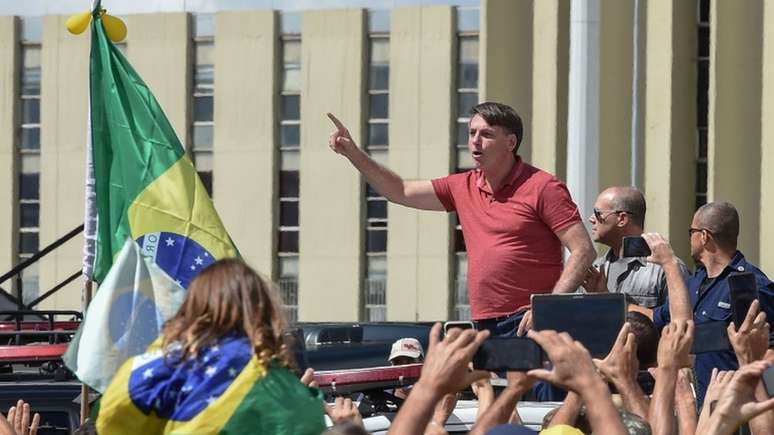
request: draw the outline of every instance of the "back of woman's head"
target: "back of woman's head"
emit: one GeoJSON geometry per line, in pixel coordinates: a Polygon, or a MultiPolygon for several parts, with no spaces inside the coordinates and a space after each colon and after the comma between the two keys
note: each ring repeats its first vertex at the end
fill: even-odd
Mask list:
{"type": "Polygon", "coordinates": [[[195,356],[205,347],[214,343],[217,339],[230,334],[244,335],[248,337],[253,346],[254,353],[266,363],[273,358],[278,358],[282,364],[289,365],[288,353],[282,339],[284,322],[276,297],[275,290],[251,268],[240,259],[222,259],[204,270],[191,282],[185,299],[181,307],[174,317],[164,327],[164,348],[168,349],[170,343],[176,343],[175,348],[183,352],[176,354],[182,357],[195,356]]]}

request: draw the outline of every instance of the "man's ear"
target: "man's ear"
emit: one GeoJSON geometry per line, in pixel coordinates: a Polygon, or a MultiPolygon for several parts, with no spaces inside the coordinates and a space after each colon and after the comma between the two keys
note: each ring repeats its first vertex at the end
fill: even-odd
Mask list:
{"type": "Polygon", "coordinates": [[[626,213],[617,213],[618,217],[619,217],[618,221],[616,225],[619,227],[624,227],[629,224],[630,220],[630,216],[626,213]]]}
{"type": "Polygon", "coordinates": [[[507,137],[509,137],[509,148],[512,153],[516,148],[518,142],[518,138],[515,134],[511,134],[507,137]]]}

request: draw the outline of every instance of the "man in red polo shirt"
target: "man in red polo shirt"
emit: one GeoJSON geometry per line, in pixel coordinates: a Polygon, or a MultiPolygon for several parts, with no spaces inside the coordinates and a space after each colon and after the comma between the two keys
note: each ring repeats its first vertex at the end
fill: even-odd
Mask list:
{"type": "Polygon", "coordinates": [[[472,317],[480,329],[489,329],[495,335],[504,336],[529,327],[528,309],[531,294],[573,292],[578,288],[595,256],[591,241],[565,185],[553,176],[522,161],[517,152],[524,132],[520,116],[508,105],[488,102],[474,106],[469,126],[468,148],[475,163],[475,169],[433,180],[406,180],[373,160],[355,144],[348,131],[332,114],[328,115],[336,126],[329,139],[329,144],[334,151],[345,156],[364,175],[371,186],[390,201],[413,208],[458,213],[468,254],[468,287],[472,317]],[[570,255],[565,265],[562,260],[562,245],[570,250],[570,255]]]}

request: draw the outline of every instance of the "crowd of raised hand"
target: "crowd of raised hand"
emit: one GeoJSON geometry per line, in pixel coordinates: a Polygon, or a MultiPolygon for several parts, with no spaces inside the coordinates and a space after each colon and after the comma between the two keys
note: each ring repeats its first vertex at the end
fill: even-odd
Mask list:
{"type": "MultiPolygon", "coordinates": [[[[389,434],[444,434],[443,426],[454,407],[457,393],[470,386],[480,397],[479,414],[470,434],[484,434],[503,425],[520,425],[516,404],[536,381],[545,381],[567,390],[568,396],[559,408],[546,419],[543,430],[560,425],[589,429],[596,434],[627,434],[632,433],[721,435],[734,433],[741,425],[748,424],[753,435],[774,434],[774,398],[769,398],[761,380],[762,373],[774,362],[774,351],[768,349],[769,324],[755,301],[738,331],[732,323],[728,328],[729,337],[740,364],[740,369],[735,371],[714,371],[702,409],[697,410],[691,384],[693,321],[673,321],[663,329],[658,346],[657,365],[649,369],[656,381],[651,398],[646,395],[637,382],[639,368],[636,339],[629,324],[624,324],[609,355],[604,360],[593,360],[586,349],[568,334],[551,331],[529,331],[528,335],[543,348],[550,362],[549,368],[507,373],[507,387],[495,398],[488,381],[490,373],[470,369],[471,359],[478,348],[489,335],[488,331],[452,330],[441,340],[439,336],[440,325],[435,325],[430,335],[430,344],[421,376],[392,423],[389,434]],[[619,406],[615,404],[610,385],[620,397],[619,406]]],[[[362,423],[351,401],[338,399],[329,412],[334,422],[351,421],[362,423]]],[[[337,432],[333,428],[331,433],[363,433],[359,432],[337,432]]]]}

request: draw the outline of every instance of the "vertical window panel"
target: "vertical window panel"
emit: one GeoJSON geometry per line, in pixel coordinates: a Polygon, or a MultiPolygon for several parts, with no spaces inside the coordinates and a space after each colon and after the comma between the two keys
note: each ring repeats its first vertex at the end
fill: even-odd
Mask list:
{"type": "MultiPolygon", "coordinates": [[[[456,78],[457,94],[455,112],[457,123],[453,146],[456,159],[456,172],[463,172],[475,166],[467,147],[468,141],[468,124],[471,109],[478,103],[479,71],[479,45],[480,13],[478,8],[457,8],[457,41],[456,78]]],[[[453,305],[452,316],[457,320],[470,320],[470,314],[467,283],[467,257],[465,243],[461,227],[455,214],[454,221],[454,249],[456,254],[455,271],[455,279],[451,290],[453,305]]]]}
{"type": "Polygon", "coordinates": [[[279,197],[277,205],[279,217],[277,229],[277,256],[278,282],[285,313],[290,323],[298,320],[298,302],[299,220],[300,118],[301,60],[301,43],[300,38],[302,19],[302,13],[284,13],[280,13],[280,56],[282,60],[279,84],[277,91],[279,100],[279,118],[277,127],[279,135],[276,145],[279,150],[279,197]]]}

